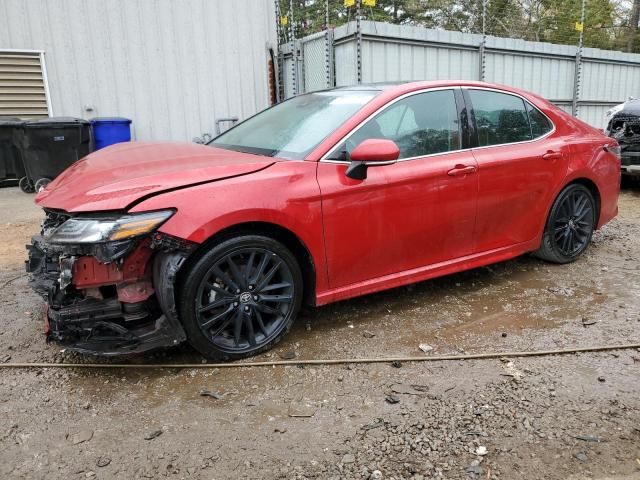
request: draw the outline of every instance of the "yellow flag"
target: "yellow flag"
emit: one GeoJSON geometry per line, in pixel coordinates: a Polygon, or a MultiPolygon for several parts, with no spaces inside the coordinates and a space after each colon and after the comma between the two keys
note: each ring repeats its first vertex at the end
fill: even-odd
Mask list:
{"type": "Polygon", "coordinates": [[[283,25],[287,25],[288,23],[288,17],[286,16],[281,16],[280,20],[280,24],[283,25]]]}
{"type": "Polygon", "coordinates": [[[581,32],[583,32],[584,28],[584,24],[581,22],[576,22],[575,25],[575,30],[581,32]]]}
{"type": "Polygon", "coordinates": [[[344,0],[344,6],[347,7],[351,7],[355,5],[355,0],[344,0]]]}
{"type": "Polygon", "coordinates": [[[375,7],[376,3],[376,0],[362,0],[362,5],[368,7],[375,7]]]}

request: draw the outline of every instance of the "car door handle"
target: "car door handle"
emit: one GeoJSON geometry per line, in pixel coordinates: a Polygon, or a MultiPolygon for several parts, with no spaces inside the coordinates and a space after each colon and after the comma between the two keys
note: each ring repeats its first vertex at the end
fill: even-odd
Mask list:
{"type": "Polygon", "coordinates": [[[546,160],[554,160],[562,158],[562,156],[563,156],[561,152],[549,151],[543,155],[542,158],[546,160]]]}
{"type": "Polygon", "coordinates": [[[450,170],[446,173],[450,176],[460,176],[474,173],[478,170],[475,166],[471,166],[463,165],[459,164],[461,165],[457,165],[452,169],[450,170]]]}

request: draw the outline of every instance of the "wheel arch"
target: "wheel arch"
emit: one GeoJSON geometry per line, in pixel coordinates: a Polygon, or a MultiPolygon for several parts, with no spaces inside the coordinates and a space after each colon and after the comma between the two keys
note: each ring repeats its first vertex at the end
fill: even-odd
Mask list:
{"type": "Polygon", "coordinates": [[[260,221],[251,221],[228,226],[218,231],[202,242],[190,256],[181,270],[183,273],[187,271],[192,263],[196,261],[202,253],[206,251],[216,244],[228,239],[241,235],[262,235],[278,241],[290,250],[298,262],[302,273],[303,281],[303,305],[316,306],[316,265],[308,247],[294,232],[278,224],[260,221]]]}
{"type": "MultiPolygon", "coordinates": [[[[600,213],[600,192],[595,182],[587,177],[576,177],[564,183],[553,198],[546,216],[540,239],[539,248],[532,253],[539,258],[549,262],[562,264],[571,262],[578,258],[590,243],[591,236],[596,227],[600,213]],[[557,231],[555,223],[551,223],[556,205],[563,195],[570,187],[580,187],[590,192],[595,204],[596,213],[593,227],[586,241],[581,240],[582,244],[578,246],[577,250],[573,250],[573,244],[570,243],[566,245],[572,249],[568,251],[559,251],[554,237],[557,231]]],[[[567,229],[571,224],[567,212],[565,215],[567,223],[567,229]]],[[[573,242],[573,236],[568,237],[565,233],[565,241],[573,242]]]]}
{"type": "Polygon", "coordinates": [[[592,194],[596,203],[596,224],[599,225],[601,198],[600,190],[595,182],[591,179],[585,176],[576,176],[571,178],[566,179],[554,193],[549,200],[546,211],[546,213],[541,224],[538,236],[538,243],[541,244],[549,217],[553,206],[556,200],[562,192],[569,186],[573,184],[579,184],[585,186],[592,194]]]}
{"type": "Polygon", "coordinates": [[[579,184],[585,186],[591,193],[596,203],[596,225],[599,225],[599,222],[601,210],[601,196],[600,191],[596,183],[592,179],[585,177],[578,177],[572,179],[565,184],[557,193],[553,200],[555,203],[555,200],[566,187],[573,184],[579,184]]]}

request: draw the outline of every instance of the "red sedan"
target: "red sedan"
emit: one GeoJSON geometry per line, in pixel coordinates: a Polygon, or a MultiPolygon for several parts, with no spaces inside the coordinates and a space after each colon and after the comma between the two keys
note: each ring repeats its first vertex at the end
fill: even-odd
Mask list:
{"type": "Polygon", "coordinates": [[[33,238],[27,267],[33,288],[48,299],[47,327],[50,338],[81,352],[108,355],[137,352],[187,341],[209,359],[235,359],[262,352],[277,343],[294,323],[302,304],[320,305],[509,259],[530,252],[550,262],[565,263],[577,259],[589,245],[593,232],[617,215],[621,155],[616,142],[536,95],[511,88],[475,82],[420,82],[397,85],[371,85],[336,89],[299,96],[261,112],[205,144],[125,143],[95,152],[72,166],[36,196],[46,213],[41,234],[33,238]]]}

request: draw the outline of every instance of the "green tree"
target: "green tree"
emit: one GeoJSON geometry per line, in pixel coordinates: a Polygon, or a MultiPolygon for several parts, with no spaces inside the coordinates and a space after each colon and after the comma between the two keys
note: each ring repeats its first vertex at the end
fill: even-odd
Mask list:
{"type": "MultiPolygon", "coordinates": [[[[576,23],[580,22],[581,16],[582,0],[548,0],[542,2],[533,23],[533,27],[531,32],[535,35],[529,39],[554,43],[574,45],[578,43],[580,34],[576,27],[576,23]]],[[[609,0],[588,0],[586,6],[584,27],[584,45],[588,47],[603,48],[611,48],[615,38],[615,8],[609,0]]]]}
{"type": "Polygon", "coordinates": [[[626,48],[628,52],[638,51],[639,45],[639,40],[638,35],[640,19],[640,0],[633,0],[632,6],[628,14],[629,22],[627,26],[628,32],[625,34],[619,35],[626,44],[626,48]]]}

